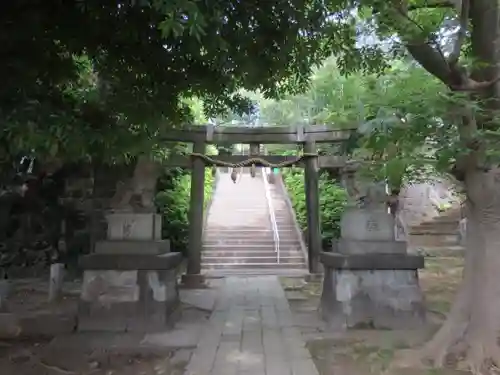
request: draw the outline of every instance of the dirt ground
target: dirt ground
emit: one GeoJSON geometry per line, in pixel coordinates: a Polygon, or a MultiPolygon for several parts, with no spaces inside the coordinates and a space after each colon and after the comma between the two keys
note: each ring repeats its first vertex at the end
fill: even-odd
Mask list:
{"type": "MultiPolygon", "coordinates": [[[[57,303],[47,302],[48,284],[38,279],[24,279],[14,281],[9,295],[7,307],[0,310],[0,375],[7,375],[182,375],[189,360],[192,348],[152,347],[141,345],[144,336],[122,334],[74,334],[76,323],[77,302],[80,288],[79,281],[65,283],[63,296],[57,303]]],[[[190,316],[190,321],[201,322],[208,317],[208,311],[199,311],[190,306],[181,305],[181,316],[190,316]]]]}
{"type": "MultiPolygon", "coordinates": [[[[37,279],[24,280],[14,282],[9,299],[8,310],[0,311],[0,375],[182,375],[192,351],[188,348],[164,348],[160,350],[146,349],[137,344],[141,339],[111,335],[113,342],[101,340],[99,345],[87,338],[81,342],[72,340],[76,319],[76,304],[80,287],[79,282],[69,282],[65,284],[63,299],[56,303],[47,303],[47,284],[37,279]],[[6,331],[5,322],[9,314],[17,318],[6,331]],[[4,332],[15,332],[17,336],[14,340],[2,334],[2,323],[4,332]]],[[[448,310],[461,277],[463,257],[446,255],[426,258],[426,268],[420,272],[420,282],[425,295],[429,312],[429,325],[423,329],[416,331],[384,331],[356,330],[343,333],[333,333],[328,331],[318,316],[317,310],[321,287],[321,282],[307,282],[292,278],[281,278],[298,326],[308,341],[309,348],[321,375],[463,375],[467,373],[449,369],[406,369],[402,371],[393,370],[389,367],[398,349],[414,347],[425,341],[439,327],[448,310]]],[[[204,318],[208,318],[208,311],[189,310],[188,306],[182,306],[187,315],[191,314],[190,322],[202,324],[204,318]]]]}
{"type": "Polygon", "coordinates": [[[51,375],[55,374],[72,375],[153,375],[181,375],[187,362],[175,359],[175,352],[168,353],[136,352],[109,351],[77,348],[70,348],[62,349],[60,345],[54,347],[50,341],[34,340],[32,341],[18,341],[14,343],[0,342],[0,374],[5,375],[51,375]]]}
{"type": "MultiPolygon", "coordinates": [[[[399,370],[392,368],[391,364],[398,350],[417,347],[431,336],[437,329],[444,319],[449,309],[461,277],[463,266],[463,256],[450,256],[445,256],[426,257],[425,269],[420,271],[420,283],[424,292],[429,312],[427,326],[417,331],[395,331],[351,330],[347,332],[330,333],[318,322],[312,330],[310,325],[301,327],[303,334],[308,340],[308,345],[317,367],[321,375],[377,375],[381,374],[390,375],[464,375],[469,373],[452,369],[423,369],[419,368],[399,370]]],[[[310,282],[306,283],[298,280],[283,278],[282,282],[294,314],[298,319],[307,312],[313,312],[317,315],[317,308],[321,291],[321,282],[310,282]]],[[[314,319],[311,314],[309,320],[314,319]]],[[[304,315],[301,320],[306,320],[304,315]]]]}

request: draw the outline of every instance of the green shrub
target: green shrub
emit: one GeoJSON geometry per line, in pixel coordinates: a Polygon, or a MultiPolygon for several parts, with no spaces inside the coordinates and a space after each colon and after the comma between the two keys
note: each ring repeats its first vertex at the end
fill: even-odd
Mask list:
{"type": "MultiPolygon", "coordinates": [[[[165,173],[160,180],[159,191],[156,197],[156,203],[158,210],[162,215],[162,237],[171,241],[171,247],[173,251],[177,251],[186,254],[188,242],[188,233],[189,223],[188,219],[189,211],[191,174],[180,170],[172,170],[165,173]]],[[[210,199],[211,199],[214,179],[210,169],[206,168],[205,173],[204,201],[205,207],[210,199]]]]}
{"type": "MultiPolygon", "coordinates": [[[[322,174],[319,179],[320,211],[322,242],[324,247],[330,247],[332,239],[340,237],[340,222],[341,216],[347,201],[347,195],[344,189],[337,183],[329,178],[327,174],[322,174]]],[[[287,188],[297,219],[299,225],[303,231],[307,231],[307,212],[305,196],[304,171],[291,168],[282,170],[284,182],[287,188]]]]}

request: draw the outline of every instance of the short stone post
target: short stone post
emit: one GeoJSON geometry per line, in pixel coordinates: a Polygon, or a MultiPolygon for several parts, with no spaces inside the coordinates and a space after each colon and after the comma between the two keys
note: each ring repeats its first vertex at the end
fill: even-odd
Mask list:
{"type": "Polygon", "coordinates": [[[341,220],[341,237],[334,246],[334,252],[322,252],[321,259],[325,272],[321,302],[322,317],[335,328],[355,328],[402,329],[419,327],[425,320],[424,298],[418,282],[418,270],[424,266],[424,257],[407,254],[407,244],[403,241],[396,241],[394,217],[387,210],[382,193],[379,188],[371,186],[357,205],[350,205],[345,211],[341,220]]]}
{"type": "Polygon", "coordinates": [[[50,266],[49,289],[49,293],[48,298],[49,302],[53,302],[58,300],[61,298],[63,289],[64,275],[65,271],[63,263],[55,263],[50,266]]]}
{"type": "Polygon", "coordinates": [[[10,293],[11,288],[11,284],[9,280],[5,279],[0,279],[0,312],[5,312],[7,309],[7,299],[10,293]]]}

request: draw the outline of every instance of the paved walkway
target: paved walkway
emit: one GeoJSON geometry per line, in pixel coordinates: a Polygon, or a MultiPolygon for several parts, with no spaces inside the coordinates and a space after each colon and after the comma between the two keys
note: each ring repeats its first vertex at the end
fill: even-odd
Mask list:
{"type": "Polygon", "coordinates": [[[217,298],[214,310],[203,332],[197,347],[187,367],[186,375],[317,375],[318,373],[298,329],[293,327],[291,311],[277,276],[257,276],[255,277],[229,277],[225,279],[217,298]]]}

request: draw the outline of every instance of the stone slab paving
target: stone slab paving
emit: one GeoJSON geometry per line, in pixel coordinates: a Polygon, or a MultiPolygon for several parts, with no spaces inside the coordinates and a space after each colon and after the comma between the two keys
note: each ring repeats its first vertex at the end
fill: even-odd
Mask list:
{"type": "Polygon", "coordinates": [[[192,356],[185,373],[187,375],[319,375],[299,330],[293,324],[293,320],[289,305],[277,276],[247,276],[245,277],[227,277],[219,290],[211,317],[204,327],[196,349],[192,356]]]}

